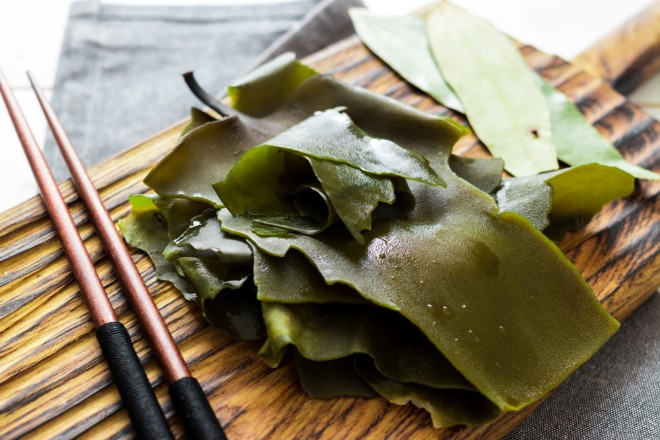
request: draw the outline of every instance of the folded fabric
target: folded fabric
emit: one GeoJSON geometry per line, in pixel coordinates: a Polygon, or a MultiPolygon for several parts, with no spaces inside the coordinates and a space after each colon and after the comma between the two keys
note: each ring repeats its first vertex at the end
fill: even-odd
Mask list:
{"type": "MultiPolygon", "coordinates": [[[[181,78],[182,73],[192,70],[208,89],[221,91],[233,78],[252,65],[267,47],[271,56],[279,52],[277,48],[285,43],[285,50],[292,50],[304,56],[352,33],[352,27],[346,13],[347,6],[361,5],[360,0],[283,0],[275,3],[207,6],[132,6],[108,4],[97,0],[76,2],[72,5],[57,72],[53,96],[53,104],[85,164],[89,166],[128,148],[187,116],[191,105],[196,103],[181,78]],[[314,38],[300,38],[295,30],[309,23],[322,23],[323,32],[314,32],[314,38]]],[[[44,151],[57,179],[65,178],[70,173],[49,134],[44,151]]]]}

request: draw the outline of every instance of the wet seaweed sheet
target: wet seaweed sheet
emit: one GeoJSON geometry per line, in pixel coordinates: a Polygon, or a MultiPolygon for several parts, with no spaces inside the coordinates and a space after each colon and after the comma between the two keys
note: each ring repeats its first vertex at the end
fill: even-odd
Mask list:
{"type": "MultiPolygon", "coordinates": [[[[501,161],[468,160],[450,155],[452,144],[468,130],[448,118],[425,114],[395,101],[317,74],[293,78],[280,60],[233,87],[236,107],[246,114],[213,121],[202,118],[146,179],[158,197],[133,196],[133,213],[120,224],[127,242],[148,252],[157,267],[158,274],[200,303],[208,321],[239,338],[267,337],[259,354],[273,367],[293,352],[305,391],[316,397],[380,395],[397,404],[411,402],[429,411],[435,426],[484,423],[503,411],[518,410],[544,395],[587,359],[617,330],[619,324],[605,312],[582,277],[549,238],[541,233],[543,221],[531,224],[524,209],[503,209],[489,193],[499,184],[501,161]],[[355,218],[365,219],[357,210],[367,205],[372,223],[355,234],[356,223],[344,215],[314,232],[262,220],[277,213],[321,223],[323,209],[337,211],[335,203],[355,218]],[[331,139],[353,139],[352,148],[386,147],[382,151],[407,151],[406,159],[424,173],[386,169],[392,155],[372,155],[373,163],[367,168],[360,158],[341,156],[331,139]],[[354,207],[336,194],[355,190],[356,176],[367,177],[366,189],[377,184],[371,178],[388,179],[395,196],[366,198],[354,207]],[[321,157],[331,165],[321,173],[314,166],[319,156],[299,154],[320,138],[332,152],[321,157]],[[310,121],[329,116],[342,121],[330,137],[310,121]],[[249,155],[267,155],[262,173],[252,174],[249,155]],[[286,84],[286,90],[264,95],[262,84],[286,84]],[[246,188],[256,202],[242,203],[234,188],[246,188]],[[328,388],[321,375],[332,369],[335,386],[328,388]],[[245,185],[231,185],[231,173],[239,173],[245,185]],[[174,215],[185,211],[168,209],[166,204],[186,206],[188,215],[174,215]],[[261,113],[259,98],[267,100],[268,114],[261,113]],[[257,134],[249,128],[256,121],[264,121],[257,134]],[[314,187],[311,197],[298,197],[314,187]],[[334,174],[348,178],[326,179],[334,174]],[[288,158],[272,161],[272,155],[288,158]]],[[[572,192],[575,179],[566,172],[541,182],[565,176],[563,183],[552,186],[550,209],[543,212],[551,221],[583,215],[572,192]]],[[[593,206],[629,189],[625,183],[593,206]]],[[[600,168],[588,172],[607,172],[600,168]]]]}

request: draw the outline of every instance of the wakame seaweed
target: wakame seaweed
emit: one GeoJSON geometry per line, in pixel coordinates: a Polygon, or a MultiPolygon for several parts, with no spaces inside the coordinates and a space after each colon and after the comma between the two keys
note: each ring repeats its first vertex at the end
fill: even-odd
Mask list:
{"type": "Polygon", "coordinates": [[[583,168],[541,178],[541,188],[549,187],[539,218],[527,214],[525,194],[501,193],[490,195],[499,186],[503,163],[498,159],[468,159],[450,155],[453,143],[468,130],[450,119],[430,115],[305,68],[288,54],[232,86],[233,106],[242,113],[214,121],[196,111],[195,120],[174,150],[155,167],[145,181],[158,196],[132,196],[133,211],[120,225],[127,242],[148,252],[160,278],[171,282],[188,297],[197,301],[210,323],[243,340],[266,336],[259,356],[273,368],[292,354],[306,392],[316,397],[381,395],[397,405],[412,402],[430,412],[435,427],[485,423],[504,411],[518,410],[539,399],[590,357],[620,326],[608,315],[578,271],[539,229],[580,215],[586,219],[602,203],[629,190],[629,182],[622,178],[620,185],[583,212],[580,201],[562,187],[580,181],[580,175],[599,176],[609,168],[583,168]],[[497,205],[505,195],[513,208],[497,205]]]}

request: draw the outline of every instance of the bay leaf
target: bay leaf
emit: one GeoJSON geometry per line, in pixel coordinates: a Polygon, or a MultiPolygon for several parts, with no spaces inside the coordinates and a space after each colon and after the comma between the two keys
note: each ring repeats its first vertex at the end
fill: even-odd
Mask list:
{"type": "Polygon", "coordinates": [[[536,85],[534,77],[521,55],[511,41],[485,21],[445,1],[441,3],[428,19],[427,30],[431,50],[442,74],[462,102],[466,114],[475,133],[494,156],[501,157],[504,161],[506,170],[515,176],[536,174],[540,172],[557,169],[558,165],[552,135],[550,114],[544,96],[536,85]]]}
{"type": "Polygon", "coordinates": [[[426,23],[420,18],[413,16],[404,16],[390,17],[373,14],[362,8],[350,8],[349,13],[356,31],[363,43],[408,82],[428,94],[446,107],[463,113],[463,108],[460,101],[438,70],[436,63],[430,51],[426,34],[426,23]]]}
{"type": "Polygon", "coordinates": [[[570,101],[567,96],[554,88],[539,76],[537,76],[538,83],[547,100],[551,116],[553,132],[553,137],[557,150],[557,156],[561,161],[573,166],[596,163],[618,168],[637,178],[659,180],[660,175],[652,171],[643,168],[626,161],[618,150],[592,125],[586,119],[577,106],[570,101]]]}

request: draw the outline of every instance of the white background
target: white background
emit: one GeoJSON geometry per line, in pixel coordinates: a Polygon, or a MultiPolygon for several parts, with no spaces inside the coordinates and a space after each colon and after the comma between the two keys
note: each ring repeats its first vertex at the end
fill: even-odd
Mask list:
{"type": "MultiPolygon", "coordinates": [[[[455,3],[491,21],[501,30],[524,42],[534,45],[540,49],[570,59],[651,2],[646,0],[455,0],[455,3]]],[[[31,70],[50,96],[69,8],[71,0],[0,0],[0,65],[4,70],[31,125],[39,142],[44,140],[45,122],[24,75],[25,70],[31,70]]],[[[0,212],[36,194],[37,188],[5,110],[0,105],[0,212]]],[[[656,117],[660,119],[660,76],[655,77],[631,97],[656,117]]],[[[427,0],[364,0],[368,7],[382,13],[406,13],[430,2],[427,0]]],[[[189,2],[182,0],[113,0],[108,3],[144,5],[176,5],[241,3],[241,0],[196,0],[189,2]]],[[[278,0],[247,0],[251,3],[261,2],[266,3],[278,0]]]]}

